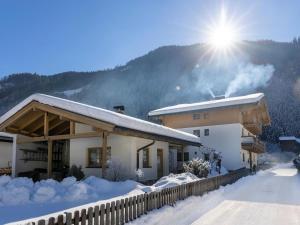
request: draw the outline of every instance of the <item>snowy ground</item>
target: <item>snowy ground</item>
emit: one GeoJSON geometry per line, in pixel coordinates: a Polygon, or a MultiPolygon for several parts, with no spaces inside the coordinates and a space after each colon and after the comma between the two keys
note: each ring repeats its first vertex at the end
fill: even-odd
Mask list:
{"type": "Polygon", "coordinates": [[[258,159],[259,164],[261,169],[267,169],[272,167],[278,164],[279,163],[284,163],[291,162],[296,156],[296,154],[292,152],[288,152],[282,151],[279,145],[279,144],[266,143],[266,146],[267,150],[265,153],[261,154],[259,154],[258,159]]]}
{"type": "Polygon", "coordinates": [[[241,179],[232,185],[228,185],[201,197],[190,197],[184,201],[178,202],[175,207],[165,207],[159,210],[156,210],[147,215],[142,217],[130,224],[154,224],[158,225],[160,224],[185,225],[189,224],[198,225],[211,225],[220,224],[241,225],[266,225],[270,224],[275,225],[283,225],[287,224],[292,225],[300,225],[300,176],[290,162],[286,164],[281,164],[271,169],[264,171],[260,171],[256,176],[249,176],[241,179]]]}
{"type": "Polygon", "coordinates": [[[77,182],[74,177],[65,178],[62,182],[58,182],[51,179],[33,183],[31,179],[25,178],[18,178],[12,179],[8,176],[0,176],[0,224],[36,217],[67,209],[70,211],[88,207],[86,204],[104,203],[113,199],[111,198],[117,199],[126,196],[136,195],[165,188],[171,187],[194,181],[198,179],[194,174],[187,173],[175,175],[171,174],[169,176],[163,177],[152,186],[145,186],[137,182],[130,180],[122,182],[111,182],[100,178],[90,177],[81,182],[77,182]]]}

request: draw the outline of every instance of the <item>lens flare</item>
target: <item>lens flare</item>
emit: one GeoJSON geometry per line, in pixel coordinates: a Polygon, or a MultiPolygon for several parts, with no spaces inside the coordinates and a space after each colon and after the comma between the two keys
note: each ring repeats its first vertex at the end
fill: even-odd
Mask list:
{"type": "Polygon", "coordinates": [[[219,20],[216,24],[212,24],[208,29],[208,39],[208,44],[212,47],[217,50],[222,50],[226,51],[232,48],[238,40],[239,39],[238,30],[238,26],[237,26],[231,21],[227,18],[227,16],[225,8],[222,8],[219,20]]]}

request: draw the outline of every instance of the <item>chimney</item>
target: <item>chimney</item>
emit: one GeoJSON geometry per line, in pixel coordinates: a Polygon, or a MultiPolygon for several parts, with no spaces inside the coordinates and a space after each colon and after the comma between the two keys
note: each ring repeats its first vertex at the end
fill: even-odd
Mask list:
{"type": "Polygon", "coordinates": [[[226,95],[217,95],[219,96],[214,96],[213,100],[218,100],[227,98],[224,96],[226,95]]]}
{"type": "Polygon", "coordinates": [[[125,108],[123,105],[118,105],[120,106],[115,106],[113,107],[115,111],[119,113],[124,114],[125,108]]]}

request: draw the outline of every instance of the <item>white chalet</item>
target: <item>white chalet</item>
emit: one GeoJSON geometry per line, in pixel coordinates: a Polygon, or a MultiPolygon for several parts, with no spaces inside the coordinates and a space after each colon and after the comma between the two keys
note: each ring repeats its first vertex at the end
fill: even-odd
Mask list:
{"type": "MultiPolygon", "coordinates": [[[[270,119],[265,98],[263,92],[249,95],[237,97],[233,97],[218,99],[190,104],[184,104],[167,107],[159,109],[149,112],[149,116],[160,120],[163,125],[169,127],[190,133],[201,137],[201,143],[205,146],[215,149],[222,154],[222,163],[227,169],[232,170],[238,169],[243,167],[252,168],[254,165],[257,166],[257,154],[264,152],[265,148],[264,144],[258,138],[262,131],[262,126],[266,126],[270,124],[270,119]]],[[[188,151],[189,158],[194,157],[193,151],[188,151]]]]}

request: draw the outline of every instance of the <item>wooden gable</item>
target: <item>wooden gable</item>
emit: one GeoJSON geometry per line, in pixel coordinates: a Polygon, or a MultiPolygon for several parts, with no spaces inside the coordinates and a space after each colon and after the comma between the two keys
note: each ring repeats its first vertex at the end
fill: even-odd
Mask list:
{"type": "Polygon", "coordinates": [[[100,131],[105,131],[109,132],[113,131],[114,125],[101,121],[58,108],[48,105],[44,104],[34,101],[33,101],[18,111],[10,117],[0,125],[0,130],[12,133],[19,134],[34,138],[35,137],[42,137],[62,135],[66,135],[71,133],[72,129],[74,129],[74,122],[86,124],[92,126],[95,130],[100,131]]]}

